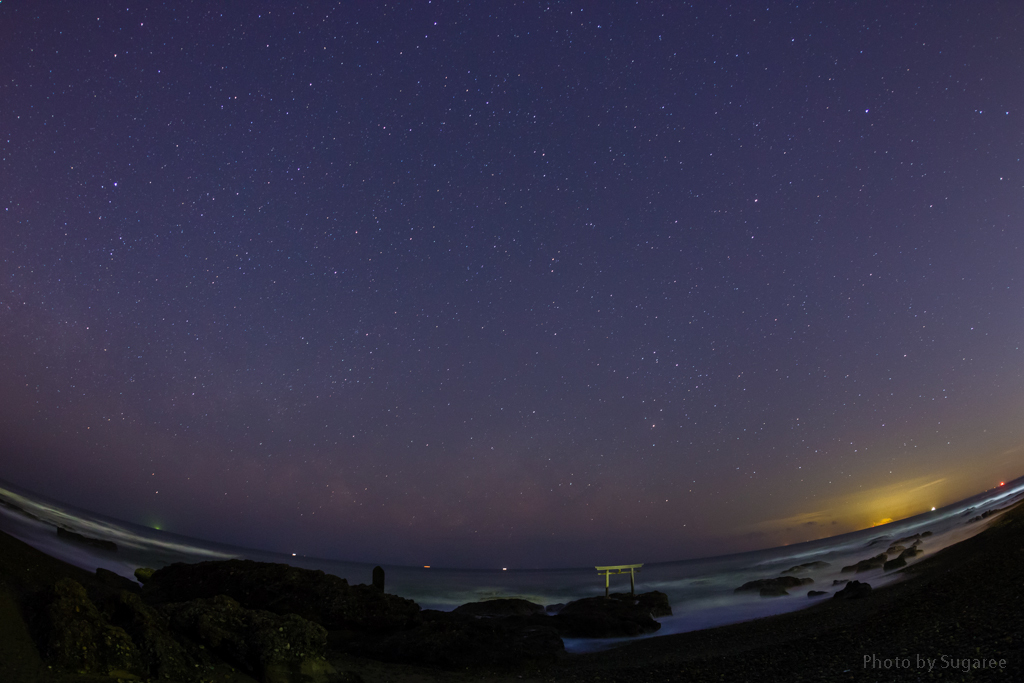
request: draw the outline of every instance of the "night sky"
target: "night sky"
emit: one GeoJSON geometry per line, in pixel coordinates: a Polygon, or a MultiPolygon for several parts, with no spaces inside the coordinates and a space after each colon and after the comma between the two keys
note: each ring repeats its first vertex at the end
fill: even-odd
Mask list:
{"type": "Polygon", "coordinates": [[[0,479],[49,497],[151,527],[233,544],[359,561],[473,567],[546,567],[685,559],[830,536],[942,506],[1024,473],[1024,8],[1020,2],[512,3],[48,2],[0,1],[0,479]]]}

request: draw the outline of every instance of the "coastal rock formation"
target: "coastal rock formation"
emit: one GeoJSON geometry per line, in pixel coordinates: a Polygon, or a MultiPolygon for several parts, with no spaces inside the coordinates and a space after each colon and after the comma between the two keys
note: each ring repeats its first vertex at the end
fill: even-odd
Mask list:
{"type": "Polygon", "coordinates": [[[56,534],[63,540],[101,550],[112,552],[117,552],[117,545],[111,541],[88,537],[62,527],[58,527],[56,534]]]}
{"type": "Polygon", "coordinates": [[[512,598],[503,598],[469,603],[459,606],[452,612],[456,614],[483,617],[518,616],[528,616],[534,614],[544,614],[544,606],[522,599],[512,598]]]}
{"type": "Polygon", "coordinates": [[[901,555],[896,558],[886,561],[883,565],[883,570],[886,572],[892,571],[906,566],[906,561],[902,555],[901,555]]]}
{"type": "Polygon", "coordinates": [[[658,591],[650,591],[636,596],[636,604],[640,607],[646,610],[651,617],[655,618],[672,615],[671,606],[666,593],[658,591]]]}
{"type": "Polygon", "coordinates": [[[37,637],[43,657],[60,668],[80,673],[106,675],[129,675],[142,673],[139,654],[130,637],[123,629],[110,625],[89,598],[85,589],[80,583],[69,578],[61,578],[53,587],[37,628],[37,637]]]}
{"type": "Polygon", "coordinates": [[[859,599],[865,597],[871,593],[871,587],[869,584],[853,580],[849,582],[842,590],[838,591],[833,595],[833,599],[859,599]]]}
{"type": "Polygon", "coordinates": [[[173,629],[194,639],[263,682],[296,680],[300,677],[325,680],[333,669],[324,658],[327,632],[323,627],[293,614],[281,616],[264,610],[245,609],[236,601],[224,595],[163,606],[162,612],[168,616],[173,629]]]}
{"type": "Polygon", "coordinates": [[[569,603],[555,616],[547,617],[557,630],[564,637],[605,638],[630,637],[654,632],[661,628],[661,624],[653,619],[650,612],[650,607],[631,601],[602,596],[577,600],[569,603]]]}
{"type": "Polygon", "coordinates": [[[811,590],[807,594],[808,597],[811,598],[829,594],[825,591],[811,590]]]}
{"type": "Polygon", "coordinates": [[[151,676],[160,679],[190,682],[197,678],[197,670],[207,671],[210,655],[189,641],[180,642],[169,626],[168,619],[144,603],[137,594],[123,591],[105,606],[110,623],[122,629],[127,633],[138,650],[141,668],[151,676]]]}
{"type": "Polygon", "coordinates": [[[880,553],[879,555],[860,561],[853,565],[843,567],[841,571],[844,573],[857,572],[862,572],[882,568],[887,559],[887,553],[880,553]]]}
{"type": "Polygon", "coordinates": [[[830,563],[822,561],[814,561],[794,566],[782,572],[784,574],[793,573],[797,573],[810,570],[822,569],[830,566],[830,563]]]}
{"type": "Polygon", "coordinates": [[[419,612],[419,606],[411,600],[384,593],[366,585],[350,586],[346,580],[320,571],[292,567],[288,565],[239,560],[227,560],[190,564],[176,563],[156,571],[145,582],[142,596],[150,605],[198,599],[208,599],[220,595],[228,596],[247,609],[264,610],[278,614],[294,614],[319,624],[329,630],[355,630],[373,632],[390,632],[414,625],[419,612]]]}
{"type": "Polygon", "coordinates": [[[796,587],[813,583],[813,579],[806,577],[782,576],[777,578],[761,579],[750,581],[735,589],[734,592],[758,591],[765,595],[762,591],[766,590],[771,591],[776,591],[780,590],[784,592],[778,594],[788,594],[787,589],[796,587]]]}
{"type": "Polygon", "coordinates": [[[136,578],[140,584],[144,584],[151,578],[155,571],[153,568],[140,567],[135,569],[133,573],[136,578]]]}

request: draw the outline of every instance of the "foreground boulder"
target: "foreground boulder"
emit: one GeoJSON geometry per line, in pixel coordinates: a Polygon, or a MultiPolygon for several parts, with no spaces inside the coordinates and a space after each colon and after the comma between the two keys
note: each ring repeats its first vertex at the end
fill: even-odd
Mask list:
{"type": "Polygon", "coordinates": [[[183,603],[166,605],[162,611],[169,616],[171,625],[174,630],[189,636],[265,683],[303,678],[326,681],[333,669],[324,658],[327,632],[323,627],[293,614],[281,616],[267,611],[246,609],[230,597],[220,595],[209,599],[198,599],[183,603]]]}
{"type": "Polygon", "coordinates": [[[176,563],[153,572],[145,581],[143,596],[150,605],[210,598],[220,595],[228,596],[247,609],[263,610],[279,614],[294,614],[319,624],[329,630],[355,630],[373,632],[389,632],[410,627],[416,622],[420,608],[411,600],[384,593],[372,586],[360,585],[350,586],[346,580],[321,571],[298,568],[283,564],[265,563],[246,560],[227,560],[190,564],[176,563]]]}
{"type": "Polygon", "coordinates": [[[123,591],[105,607],[110,623],[124,630],[130,637],[138,651],[141,668],[154,678],[186,682],[197,680],[199,672],[207,671],[211,662],[209,654],[188,639],[180,640],[180,635],[173,633],[166,617],[144,603],[136,593],[123,591]]]}
{"type": "Polygon", "coordinates": [[[89,598],[84,586],[69,578],[61,578],[47,597],[47,604],[37,625],[37,637],[43,657],[58,667],[78,673],[129,677],[133,674],[143,673],[139,653],[128,634],[123,629],[110,625],[89,598]]]}

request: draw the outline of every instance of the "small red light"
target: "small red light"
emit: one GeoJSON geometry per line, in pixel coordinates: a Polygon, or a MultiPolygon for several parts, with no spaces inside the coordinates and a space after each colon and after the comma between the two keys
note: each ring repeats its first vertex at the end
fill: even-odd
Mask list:
{"type": "Polygon", "coordinates": [[[1005,482],[1001,482],[1000,485],[1001,486],[1005,485],[1005,482]]]}

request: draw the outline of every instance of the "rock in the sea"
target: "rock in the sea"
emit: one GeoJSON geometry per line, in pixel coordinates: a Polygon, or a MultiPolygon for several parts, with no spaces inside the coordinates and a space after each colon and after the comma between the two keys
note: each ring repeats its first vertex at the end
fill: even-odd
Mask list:
{"type": "Polygon", "coordinates": [[[154,569],[150,568],[143,567],[135,568],[134,575],[139,582],[139,583],[144,584],[151,578],[155,571],[154,569]]]}
{"type": "Polygon", "coordinates": [[[782,572],[783,574],[792,573],[797,573],[810,570],[822,569],[831,565],[827,562],[821,561],[815,561],[794,566],[782,572]]]}
{"type": "Polygon", "coordinates": [[[536,614],[541,614],[545,611],[543,606],[523,599],[513,598],[500,598],[483,601],[468,603],[455,608],[452,613],[482,617],[525,616],[536,614]]]}
{"type": "Polygon", "coordinates": [[[83,535],[61,527],[57,527],[57,535],[63,540],[110,552],[117,552],[117,546],[114,542],[106,540],[87,537],[83,535]]]}
{"type": "Polygon", "coordinates": [[[826,595],[829,593],[826,591],[812,590],[807,593],[808,598],[818,597],[819,596],[826,595]]]}
{"type": "Polygon", "coordinates": [[[654,618],[672,615],[672,608],[666,593],[658,591],[650,591],[636,595],[636,604],[640,607],[648,611],[649,615],[654,618]]]}
{"type": "Polygon", "coordinates": [[[761,579],[748,582],[733,591],[735,592],[756,591],[760,591],[764,589],[780,589],[784,591],[796,587],[813,583],[813,579],[806,577],[782,576],[777,578],[761,579]]]}
{"type": "Polygon", "coordinates": [[[882,568],[887,559],[887,553],[880,553],[879,555],[860,561],[854,565],[846,566],[841,569],[842,573],[861,572],[882,568]]]}
{"type": "Polygon", "coordinates": [[[901,545],[893,545],[886,550],[886,554],[897,554],[903,552],[905,549],[905,547],[901,545]]]}
{"type": "Polygon", "coordinates": [[[760,597],[779,597],[788,596],[789,594],[785,588],[777,587],[762,587],[759,592],[760,597]]]}
{"type": "Polygon", "coordinates": [[[385,573],[382,567],[378,566],[375,566],[372,571],[372,586],[382,592],[385,590],[385,573]]]}
{"type": "Polygon", "coordinates": [[[324,657],[327,632],[323,627],[293,614],[279,615],[263,610],[244,609],[237,601],[223,594],[212,598],[165,605],[160,609],[168,616],[173,629],[196,640],[265,683],[281,681],[300,680],[305,677],[326,682],[333,669],[324,657]]]}
{"type": "Polygon", "coordinates": [[[349,630],[389,632],[415,625],[420,607],[413,601],[385,593],[366,585],[349,585],[346,580],[320,571],[298,568],[283,564],[255,562],[248,560],[227,560],[190,564],[176,563],[155,571],[143,586],[143,597],[150,605],[210,598],[220,595],[229,596],[247,609],[265,610],[279,614],[294,614],[319,624],[330,630],[345,629],[349,630]]]}
{"type": "Polygon", "coordinates": [[[58,667],[77,673],[130,677],[143,673],[138,652],[129,636],[123,629],[110,625],[89,598],[84,586],[69,578],[61,578],[53,587],[41,620],[39,638],[44,658],[58,667]]]}
{"type": "Polygon", "coordinates": [[[842,590],[838,591],[833,595],[833,599],[857,599],[865,597],[871,593],[871,586],[866,583],[854,580],[849,582],[842,590]]]}
{"type": "Polygon", "coordinates": [[[423,610],[420,622],[416,627],[381,636],[359,635],[345,643],[342,649],[353,654],[389,662],[435,666],[450,669],[481,666],[494,667],[518,667],[525,663],[538,663],[554,661],[565,652],[562,640],[550,623],[554,618],[541,615],[530,617],[499,617],[482,619],[469,615],[423,610]]]}
{"type": "Polygon", "coordinates": [[[648,608],[628,601],[603,596],[577,600],[569,603],[556,615],[548,618],[563,637],[607,638],[635,636],[654,632],[661,628],[661,624],[652,618],[648,608]]]}
{"type": "Polygon", "coordinates": [[[906,561],[902,554],[894,559],[886,561],[883,566],[883,570],[886,572],[892,571],[906,566],[906,561]]]}
{"type": "Polygon", "coordinates": [[[848,583],[851,579],[837,579],[835,580],[834,580],[832,585],[835,586],[844,584],[848,583]]]}

